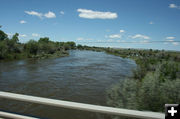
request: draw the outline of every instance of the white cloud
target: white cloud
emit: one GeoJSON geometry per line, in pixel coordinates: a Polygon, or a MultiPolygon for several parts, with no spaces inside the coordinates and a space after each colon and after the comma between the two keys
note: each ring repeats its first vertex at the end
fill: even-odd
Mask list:
{"type": "Polygon", "coordinates": [[[150,39],[150,37],[145,35],[137,34],[133,36],[130,37],[133,39],[150,39]]]}
{"type": "Polygon", "coordinates": [[[143,40],[138,43],[142,44],[146,44],[150,42],[147,40],[143,40]]]}
{"type": "Polygon", "coordinates": [[[179,45],[179,44],[180,43],[176,42],[171,43],[176,46],[179,45]]]}
{"type": "Polygon", "coordinates": [[[171,42],[175,41],[173,40],[167,40],[165,41],[171,42]]]}
{"type": "Polygon", "coordinates": [[[86,38],[88,39],[84,39],[87,40],[94,40],[91,38],[86,38]]]}
{"type": "Polygon", "coordinates": [[[124,33],[126,31],[124,30],[120,30],[120,33],[124,33]]]}
{"type": "Polygon", "coordinates": [[[169,4],[169,8],[173,8],[180,9],[180,6],[178,6],[175,4],[169,4]]]}
{"type": "Polygon", "coordinates": [[[32,33],[32,36],[35,37],[39,37],[40,35],[36,33],[32,33]]]}
{"type": "Polygon", "coordinates": [[[166,37],[167,40],[171,40],[176,38],[175,37],[166,37]]]}
{"type": "Polygon", "coordinates": [[[90,10],[84,9],[77,9],[77,12],[79,12],[79,17],[83,18],[92,19],[114,19],[118,17],[117,13],[107,12],[103,12],[90,10]]]}
{"type": "Polygon", "coordinates": [[[151,25],[155,23],[151,21],[148,23],[151,24],[151,25]]]}
{"type": "Polygon", "coordinates": [[[14,35],[11,33],[7,33],[8,37],[12,37],[14,35]]]}
{"type": "Polygon", "coordinates": [[[173,4],[169,4],[169,8],[177,8],[177,5],[173,4]]]}
{"type": "Polygon", "coordinates": [[[116,39],[121,38],[121,35],[119,34],[111,34],[113,35],[109,35],[108,38],[112,39],[116,39]]]}
{"type": "Polygon", "coordinates": [[[19,37],[27,37],[27,35],[25,34],[19,34],[19,37]]]}
{"type": "Polygon", "coordinates": [[[114,40],[112,39],[108,39],[107,42],[114,42],[114,40]]]}
{"type": "Polygon", "coordinates": [[[89,40],[87,41],[92,40],[94,39],[88,38],[78,37],[76,40],[80,41],[85,40],[89,40]]]}
{"type": "Polygon", "coordinates": [[[23,24],[28,23],[26,21],[22,20],[21,19],[20,23],[23,24]]]}
{"type": "Polygon", "coordinates": [[[76,39],[79,41],[84,40],[84,38],[80,37],[76,39]]]}
{"type": "Polygon", "coordinates": [[[25,13],[27,13],[29,15],[36,16],[40,18],[44,18],[42,17],[49,18],[55,18],[56,17],[55,13],[54,13],[50,11],[47,13],[45,13],[45,14],[34,11],[25,11],[25,13]]]}
{"type": "MultiPolygon", "coordinates": [[[[11,33],[7,33],[8,37],[12,38],[11,37],[15,34],[11,33]]],[[[19,34],[19,37],[27,37],[27,35],[25,34],[19,34]]]]}
{"type": "Polygon", "coordinates": [[[63,15],[65,14],[64,11],[60,11],[60,14],[63,15]]]}
{"type": "Polygon", "coordinates": [[[44,14],[44,17],[49,18],[55,18],[56,17],[55,13],[54,13],[50,11],[49,12],[44,14]]]}
{"type": "Polygon", "coordinates": [[[43,14],[41,13],[39,13],[35,11],[25,11],[25,13],[29,14],[27,15],[37,16],[41,18],[42,18],[43,14]]]}
{"type": "Polygon", "coordinates": [[[162,43],[165,44],[166,44],[166,45],[170,43],[166,42],[162,43]]]}

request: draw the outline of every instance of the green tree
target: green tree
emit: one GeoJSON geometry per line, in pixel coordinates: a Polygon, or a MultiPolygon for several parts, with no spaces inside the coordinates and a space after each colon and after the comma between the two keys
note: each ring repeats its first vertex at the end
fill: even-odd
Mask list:
{"type": "Polygon", "coordinates": [[[70,49],[74,49],[76,46],[75,42],[67,42],[67,43],[70,47],[70,49]]]}
{"type": "Polygon", "coordinates": [[[1,30],[0,31],[0,41],[2,41],[6,39],[7,39],[8,35],[6,34],[1,30]]]}
{"type": "Polygon", "coordinates": [[[47,37],[43,37],[45,38],[40,38],[38,42],[41,43],[48,43],[49,42],[49,38],[47,37]]]}
{"type": "Polygon", "coordinates": [[[0,41],[0,59],[4,59],[6,57],[8,49],[7,51],[8,48],[7,45],[5,41],[0,41]]]}
{"type": "Polygon", "coordinates": [[[17,33],[15,33],[12,38],[11,40],[15,41],[15,43],[18,43],[19,41],[19,37],[18,39],[19,34],[17,33]]]}
{"type": "Polygon", "coordinates": [[[83,46],[79,44],[77,46],[78,49],[83,49],[83,46]]]}
{"type": "Polygon", "coordinates": [[[38,51],[38,45],[37,41],[33,40],[31,40],[26,44],[25,48],[28,53],[36,55],[38,51]]]}

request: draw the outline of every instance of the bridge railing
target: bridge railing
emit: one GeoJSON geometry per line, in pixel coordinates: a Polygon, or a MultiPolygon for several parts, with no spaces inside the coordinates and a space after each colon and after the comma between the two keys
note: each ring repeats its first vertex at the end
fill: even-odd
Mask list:
{"type": "MultiPolygon", "coordinates": [[[[115,108],[111,107],[103,106],[88,104],[73,102],[60,100],[45,98],[33,96],[18,94],[13,93],[5,92],[0,91],[0,98],[12,99],[15,100],[27,102],[40,104],[52,106],[57,107],[61,107],[66,108],[79,110],[102,113],[107,114],[122,116],[130,117],[134,118],[147,119],[163,119],[165,118],[165,114],[161,113],[153,112],[141,111],[118,108],[115,108]]],[[[17,119],[36,119],[38,118],[30,117],[21,117],[21,115],[13,114],[5,112],[1,112],[0,110],[0,117],[3,117],[17,119]]]]}

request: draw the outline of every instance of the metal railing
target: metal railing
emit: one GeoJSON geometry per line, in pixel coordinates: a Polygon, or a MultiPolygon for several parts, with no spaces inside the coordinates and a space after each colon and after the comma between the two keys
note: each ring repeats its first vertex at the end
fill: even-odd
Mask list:
{"type": "MultiPolygon", "coordinates": [[[[72,109],[81,110],[85,111],[96,112],[101,113],[114,115],[138,118],[145,119],[163,119],[165,118],[165,114],[161,113],[151,112],[142,111],[132,110],[117,108],[109,107],[105,106],[101,106],[89,104],[79,103],[75,102],[65,101],[53,99],[38,97],[25,95],[12,93],[6,92],[4,92],[0,91],[0,98],[12,99],[20,101],[24,101],[27,102],[40,104],[52,106],[56,107],[60,107],[72,109]]],[[[12,114],[4,112],[0,112],[0,117],[4,117],[16,119],[36,119],[38,118],[30,117],[25,117],[25,116],[21,118],[20,115],[12,114]]]]}

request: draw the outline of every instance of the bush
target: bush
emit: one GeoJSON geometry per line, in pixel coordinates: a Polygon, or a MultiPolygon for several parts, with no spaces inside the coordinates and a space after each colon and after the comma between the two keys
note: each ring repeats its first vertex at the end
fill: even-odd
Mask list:
{"type": "Polygon", "coordinates": [[[180,79],[177,74],[180,70],[180,66],[179,63],[172,61],[168,61],[170,62],[160,62],[160,63],[156,65],[156,69],[157,70],[146,73],[145,77],[142,80],[126,79],[113,86],[108,92],[108,99],[107,103],[111,106],[119,107],[124,108],[142,110],[146,110],[159,112],[163,112],[164,110],[164,104],[180,103],[180,79]]]}
{"type": "Polygon", "coordinates": [[[159,79],[159,74],[158,72],[154,73],[151,73],[151,72],[147,74],[143,80],[142,84],[141,85],[140,89],[138,93],[138,97],[139,97],[137,101],[138,105],[138,109],[145,110],[158,111],[162,111],[163,108],[164,110],[164,102],[161,92],[162,90],[161,83],[159,79]]]}
{"type": "Polygon", "coordinates": [[[28,53],[36,55],[38,51],[38,45],[37,41],[31,40],[26,44],[25,48],[28,53]]]}
{"type": "Polygon", "coordinates": [[[107,93],[108,95],[107,99],[108,98],[107,104],[112,106],[117,107],[131,109],[137,109],[137,105],[136,101],[137,99],[136,95],[137,97],[138,87],[138,82],[137,80],[127,79],[122,81],[121,80],[118,84],[114,85],[107,93]]]}
{"type": "Polygon", "coordinates": [[[179,93],[180,87],[180,79],[173,79],[175,80],[166,79],[164,78],[163,82],[160,80],[159,79],[161,72],[160,74],[157,70],[155,73],[148,73],[143,80],[142,85],[140,88],[138,98],[138,105],[139,105],[138,109],[144,110],[159,111],[164,111],[164,104],[180,103],[180,91],[179,93]]]}

